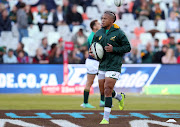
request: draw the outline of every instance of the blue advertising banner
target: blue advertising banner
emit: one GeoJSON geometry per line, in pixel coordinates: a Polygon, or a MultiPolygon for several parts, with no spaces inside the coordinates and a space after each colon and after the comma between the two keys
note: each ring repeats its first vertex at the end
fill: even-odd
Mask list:
{"type": "Polygon", "coordinates": [[[1,64],[0,67],[0,93],[41,93],[41,86],[53,86],[59,84],[63,82],[63,66],[61,65],[25,65],[19,64],[21,65],[11,64],[12,65],[1,64]]]}
{"type": "MultiPolygon", "coordinates": [[[[63,65],[26,65],[22,64],[18,65],[19,64],[10,65],[2,64],[0,67],[0,93],[41,93],[41,86],[55,86],[63,84],[63,65]]],[[[152,85],[180,84],[180,78],[179,80],[180,70],[180,65],[172,65],[150,64],[126,64],[122,66],[122,71],[121,75],[116,83],[115,88],[118,92],[123,92],[138,93],[142,92],[142,87],[152,85]]],[[[78,85],[83,86],[86,84],[87,76],[87,70],[85,65],[75,65],[72,64],[68,65],[69,71],[69,76],[68,74],[69,80],[68,85],[73,86],[78,85]]],[[[94,93],[99,93],[98,82],[97,75],[93,83],[94,93]]]]}
{"type": "Polygon", "coordinates": [[[163,65],[161,69],[159,71],[151,84],[151,85],[155,84],[155,85],[159,84],[157,85],[171,85],[169,84],[177,85],[175,84],[180,85],[180,65],[163,65]]]}

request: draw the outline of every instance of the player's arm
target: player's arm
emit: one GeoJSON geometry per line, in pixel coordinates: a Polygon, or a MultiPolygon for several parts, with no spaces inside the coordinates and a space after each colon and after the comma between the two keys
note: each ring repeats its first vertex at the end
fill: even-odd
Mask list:
{"type": "Polygon", "coordinates": [[[120,54],[124,54],[128,52],[130,52],[131,48],[130,44],[126,36],[123,32],[120,32],[118,37],[119,47],[113,47],[113,52],[116,53],[120,54]]]}
{"type": "MultiPolygon", "coordinates": [[[[94,54],[92,53],[91,48],[90,48],[89,49],[89,55],[94,58],[94,54]]],[[[92,41],[90,46],[91,47],[91,45],[94,43],[92,42],[96,42],[96,34],[95,34],[92,41]]]]}

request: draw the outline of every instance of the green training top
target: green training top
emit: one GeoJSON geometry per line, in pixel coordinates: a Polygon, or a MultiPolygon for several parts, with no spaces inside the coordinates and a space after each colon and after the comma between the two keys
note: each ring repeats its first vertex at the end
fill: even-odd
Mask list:
{"type": "Polygon", "coordinates": [[[91,33],[89,36],[87,42],[88,40],[88,49],[89,49],[92,43],[93,38],[95,34],[96,33],[92,32],[91,33]]]}

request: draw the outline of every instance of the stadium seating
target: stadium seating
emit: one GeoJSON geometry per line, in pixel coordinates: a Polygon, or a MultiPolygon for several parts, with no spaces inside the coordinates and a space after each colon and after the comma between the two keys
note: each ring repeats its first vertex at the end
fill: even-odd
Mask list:
{"type": "Polygon", "coordinates": [[[22,38],[22,42],[24,45],[24,51],[26,51],[27,52],[29,56],[34,57],[36,55],[36,51],[40,45],[40,41],[38,41],[32,38],[28,37],[24,37],[22,38]]]}
{"type": "Polygon", "coordinates": [[[40,31],[38,25],[32,25],[32,28],[30,25],[28,28],[28,33],[30,37],[34,37],[33,36],[38,34],[40,31]]]}
{"type": "Polygon", "coordinates": [[[160,8],[164,11],[165,15],[165,18],[168,18],[168,10],[167,6],[165,2],[160,2],[160,8]]]}
{"type": "Polygon", "coordinates": [[[163,44],[163,40],[169,39],[168,38],[168,37],[166,33],[156,33],[154,37],[155,38],[159,39],[159,45],[162,46],[163,44]]]}
{"type": "Polygon", "coordinates": [[[2,31],[1,34],[1,38],[4,40],[11,38],[13,38],[13,33],[10,31],[2,31]]]}
{"type": "Polygon", "coordinates": [[[71,33],[71,32],[68,25],[61,25],[63,26],[58,26],[57,31],[61,34],[59,35],[64,36],[70,33],[71,33]]]}
{"type": "Polygon", "coordinates": [[[37,33],[37,35],[35,34],[32,37],[33,39],[35,39],[35,40],[42,40],[43,38],[47,36],[42,32],[37,33]],[[38,35],[38,36],[37,36],[38,35]]]}
{"type": "Polygon", "coordinates": [[[36,24],[38,23],[38,17],[37,19],[38,13],[39,12],[34,12],[32,13],[34,18],[33,21],[33,23],[36,24]]]}
{"type": "Polygon", "coordinates": [[[13,24],[12,27],[12,32],[13,36],[19,38],[19,34],[17,24],[13,24]]]}
{"type": "Polygon", "coordinates": [[[149,33],[142,33],[140,36],[141,44],[144,45],[145,45],[149,42],[153,42],[153,38],[151,34],[149,33]]]}
{"type": "Polygon", "coordinates": [[[84,22],[83,22],[86,27],[87,32],[88,31],[91,31],[90,24],[92,20],[84,20],[84,22]]]}
{"type": "Polygon", "coordinates": [[[180,33],[172,33],[169,35],[174,37],[176,42],[178,42],[180,39],[180,33]]]}
{"type": "Polygon", "coordinates": [[[58,43],[59,37],[60,39],[60,34],[57,32],[49,32],[47,37],[48,41],[48,45],[52,45],[54,43],[58,43]]]}
{"type": "Polygon", "coordinates": [[[134,20],[133,23],[129,24],[128,27],[130,31],[130,32],[134,32],[135,28],[140,27],[140,24],[138,20],[134,20]]]}
{"type": "Polygon", "coordinates": [[[166,30],[166,21],[164,20],[160,20],[157,22],[157,26],[156,29],[161,32],[165,32],[166,30]]]}
{"type": "Polygon", "coordinates": [[[155,25],[153,20],[147,20],[143,21],[142,25],[147,33],[149,31],[155,29],[155,25]]]}
{"type": "Polygon", "coordinates": [[[73,29],[72,33],[74,34],[78,32],[80,28],[81,29],[83,29],[85,28],[81,25],[77,26],[74,26],[73,29]]]}
{"type": "Polygon", "coordinates": [[[78,13],[83,14],[84,12],[83,7],[81,6],[77,6],[77,12],[80,12],[78,13]]]}
{"type": "Polygon", "coordinates": [[[68,33],[70,34],[67,34],[63,36],[62,37],[64,41],[70,42],[72,39],[73,34],[72,33],[68,33]]]}
{"type": "Polygon", "coordinates": [[[134,17],[132,13],[125,13],[123,14],[122,15],[122,20],[124,23],[124,24],[128,25],[134,23],[134,17]]]}
{"type": "Polygon", "coordinates": [[[135,37],[137,36],[133,33],[127,32],[126,35],[129,41],[130,40],[137,38],[135,37]]]}
{"type": "Polygon", "coordinates": [[[9,42],[7,44],[7,49],[11,49],[10,48],[14,50],[18,49],[17,48],[18,42],[19,44],[19,39],[14,37],[12,38],[11,38],[7,41],[5,42],[9,42]]]}
{"type": "Polygon", "coordinates": [[[93,6],[89,6],[88,8],[87,6],[86,13],[89,19],[99,19],[100,16],[98,11],[97,7],[93,6]]]}
{"type": "Polygon", "coordinates": [[[42,32],[46,35],[48,35],[49,32],[54,32],[55,30],[54,26],[52,25],[43,25],[42,30],[42,32]]]}

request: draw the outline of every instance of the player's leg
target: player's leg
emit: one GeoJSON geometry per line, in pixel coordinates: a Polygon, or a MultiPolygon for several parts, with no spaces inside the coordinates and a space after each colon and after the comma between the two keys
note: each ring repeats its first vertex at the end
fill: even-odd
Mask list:
{"type": "Polygon", "coordinates": [[[88,73],[87,76],[87,80],[86,85],[84,91],[84,103],[80,105],[83,107],[86,108],[96,108],[88,103],[90,89],[93,83],[95,77],[98,72],[98,70],[99,62],[95,60],[90,59],[86,59],[86,63],[84,64],[86,64],[87,72],[88,73]]]}
{"type": "MultiPolygon", "coordinates": [[[[101,96],[100,101],[100,105],[98,106],[103,107],[105,106],[104,89],[105,77],[105,72],[101,71],[100,70],[98,76],[99,88],[101,96]]],[[[123,100],[122,99],[122,98],[121,94],[117,94],[117,92],[113,90],[112,94],[112,98],[114,98],[118,100],[119,101],[123,100]]]]}
{"type": "Polygon", "coordinates": [[[119,109],[122,110],[124,109],[124,102],[125,94],[123,93],[119,94],[114,90],[113,89],[112,98],[113,98],[117,99],[119,102],[119,109]]]}
{"type": "Polygon", "coordinates": [[[105,101],[104,114],[103,119],[100,124],[109,124],[109,116],[111,111],[112,103],[112,94],[114,86],[116,82],[116,79],[111,78],[107,77],[105,79],[104,89],[105,97],[105,101]]]}
{"type": "Polygon", "coordinates": [[[102,107],[106,106],[105,105],[105,101],[104,92],[104,87],[105,79],[101,79],[97,81],[99,82],[99,88],[101,96],[100,98],[100,102],[99,106],[102,107]]]}
{"type": "Polygon", "coordinates": [[[101,96],[100,98],[100,102],[99,106],[102,107],[106,106],[105,105],[105,101],[104,98],[105,100],[104,94],[104,90],[105,76],[105,71],[99,71],[98,74],[98,78],[99,88],[101,96]]]}
{"type": "Polygon", "coordinates": [[[87,74],[87,80],[86,85],[84,91],[84,102],[81,106],[85,108],[95,108],[95,107],[89,104],[88,101],[90,89],[93,83],[94,79],[96,75],[92,74],[87,74]]]}
{"type": "Polygon", "coordinates": [[[111,111],[112,103],[112,95],[115,84],[119,77],[120,73],[118,72],[111,71],[107,71],[105,75],[105,81],[104,88],[105,100],[104,115],[103,119],[100,124],[109,124],[109,116],[111,111]]]}

